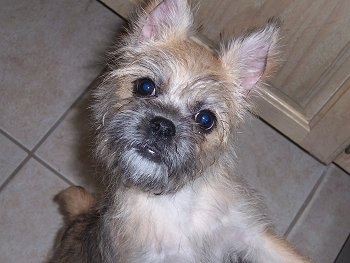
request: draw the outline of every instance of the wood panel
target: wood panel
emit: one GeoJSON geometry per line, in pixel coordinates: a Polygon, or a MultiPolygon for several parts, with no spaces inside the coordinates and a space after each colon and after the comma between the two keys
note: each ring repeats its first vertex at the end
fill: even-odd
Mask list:
{"type": "MultiPolygon", "coordinates": [[[[347,28],[350,21],[350,6],[348,1],[344,0],[335,1],[321,0],[309,0],[305,1],[290,1],[291,4],[280,14],[284,21],[284,35],[286,48],[284,49],[285,61],[274,80],[274,84],[301,106],[305,110],[305,114],[309,120],[314,116],[332,94],[336,92],[325,85],[319,85],[321,77],[328,71],[328,76],[332,76],[338,68],[333,65],[337,65],[338,55],[342,57],[344,52],[349,53],[347,46],[350,40],[350,32],[347,28]],[[319,107],[315,107],[313,111],[307,107],[311,101],[318,102],[319,107]],[[320,95],[323,88],[325,93],[324,100],[314,100],[315,95],[320,95]]],[[[339,76],[342,82],[348,77],[348,72],[345,72],[343,76],[339,76]]]]}
{"type": "Polygon", "coordinates": [[[101,0],[100,2],[104,3],[107,6],[117,13],[120,16],[124,19],[127,19],[132,11],[135,7],[140,1],[136,0],[101,0]]]}
{"type": "Polygon", "coordinates": [[[202,0],[199,5],[206,7],[198,9],[199,21],[204,21],[205,27],[204,34],[213,41],[217,43],[222,32],[230,36],[236,31],[263,24],[270,16],[279,16],[283,19],[282,36],[283,54],[281,66],[273,81],[274,87],[278,89],[291,101],[300,106],[298,110],[307,121],[311,121],[328,101],[337,91],[343,81],[348,78],[349,74],[348,66],[350,66],[350,33],[348,29],[350,24],[350,4],[347,0],[331,1],[325,0],[285,1],[278,1],[274,0],[264,1],[237,0],[233,1],[219,1],[202,0]]]}
{"type": "Polygon", "coordinates": [[[338,98],[330,108],[328,111],[322,113],[320,119],[317,124],[313,127],[305,138],[300,144],[309,151],[326,163],[332,162],[346,147],[350,138],[350,77],[344,84],[344,93],[338,96],[338,98]]]}
{"type": "MultiPolygon", "coordinates": [[[[348,173],[350,174],[350,153],[348,154],[344,152],[343,152],[335,159],[335,163],[341,167],[348,173]]],[[[349,143],[350,145],[350,142],[349,143]]]]}

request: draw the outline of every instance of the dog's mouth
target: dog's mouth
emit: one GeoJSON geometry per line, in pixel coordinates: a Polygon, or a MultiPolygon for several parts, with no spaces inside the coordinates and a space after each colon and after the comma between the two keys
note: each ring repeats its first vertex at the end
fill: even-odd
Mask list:
{"type": "Polygon", "coordinates": [[[156,147],[148,145],[140,145],[142,146],[138,146],[137,149],[138,153],[144,157],[150,160],[158,163],[162,161],[161,160],[160,152],[156,147]]]}

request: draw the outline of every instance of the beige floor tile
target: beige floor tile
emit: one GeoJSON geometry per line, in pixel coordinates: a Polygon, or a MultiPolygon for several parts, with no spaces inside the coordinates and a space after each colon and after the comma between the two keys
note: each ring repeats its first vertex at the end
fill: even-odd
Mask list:
{"type": "Polygon", "coordinates": [[[58,205],[53,202],[53,198],[58,192],[67,187],[67,184],[37,162],[31,159],[9,183],[0,194],[0,205],[1,209],[0,218],[0,263],[18,263],[43,262],[52,246],[58,229],[62,222],[62,218],[58,211],[58,205]]]}
{"type": "Polygon", "coordinates": [[[76,104],[70,111],[66,117],[62,122],[48,138],[38,150],[36,154],[37,156],[46,162],[52,167],[77,185],[81,185],[93,191],[95,190],[98,181],[95,171],[95,164],[92,155],[92,145],[93,145],[90,131],[89,116],[90,113],[88,109],[89,104],[90,94],[86,94],[79,103],[76,104]]]}
{"type": "Polygon", "coordinates": [[[312,258],[315,262],[322,263],[329,263],[334,261],[346,239],[350,232],[350,176],[337,167],[332,165],[328,170],[324,179],[310,203],[295,226],[290,233],[288,237],[301,251],[312,258]]]}
{"type": "Polygon", "coordinates": [[[284,233],[302,205],[311,190],[322,173],[324,166],[307,154],[284,137],[261,121],[255,118],[251,118],[237,135],[237,171],[254,187],[264,196],[269,209],[272,215],[272,220],[279,232],[284,233]]]}
{"type": "Polygon", "coordinates": [[[62,114],[90,83],[100,71],[102,67],[103,55],[120,25],[121,19],[96,1],[85,0],[81,1],[39,1],[5,0],[1,2],[0,15],[0,33],[1,37],[0,46],[1,51],[0,60],[1,84],[0,109],[0,118],[1,128],[30,149],[36,144],[62,114]]]}
{"type": "Polygon", "coordinates": [[[24,159],[27,155],[27,153],[22,149],[3,135],[1,133],[0,136],[0,187],[3,183],[8,177],[24,159]]]}

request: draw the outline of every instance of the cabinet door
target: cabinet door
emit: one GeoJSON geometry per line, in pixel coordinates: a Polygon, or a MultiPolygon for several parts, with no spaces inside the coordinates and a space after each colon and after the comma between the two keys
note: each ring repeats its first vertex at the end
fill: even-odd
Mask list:
{"type": "MultiPolygon", "coordinates": [[[[204,26],[203,39],[209,46],[216,46],[221,38],[229,38],[240,33],[246,29],[262,25],[272,16],[280,17],[283,22],[281,33],[281,61],[280,66],[275,76],[263,92],[262,97],[258,99],[257,113],[269,123],[324,163],[330,163],[346,146],[350,137],[350,0],[305,0],[301,1],[283,0],[223,0],[219,1],[207,0],[197,0],[198,8],[196,20],[204,26]]],[[[137,0],[104,0],[104,2],[123,17],[127,17],[137,0]]]]}

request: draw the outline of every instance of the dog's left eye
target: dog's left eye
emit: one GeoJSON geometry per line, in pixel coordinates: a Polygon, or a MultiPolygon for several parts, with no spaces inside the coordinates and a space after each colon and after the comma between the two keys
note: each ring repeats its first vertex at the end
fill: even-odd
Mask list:
{"type": "Polygon", "coordinates": [[[200,110],[194,117],[195,121],[197,122],[204,131],[209,132],[214,126],[216,118],[214,114],[214,113],[209,110],[200,110]]]}
{"type": "Polygon", "coordinates": [[[136,81],[135,84],[134,90],[135,94],[142,96],[154,96],[156,92],[156,86],[154,82],[151,79],[147,78],[143,78],[136,81]]]}

